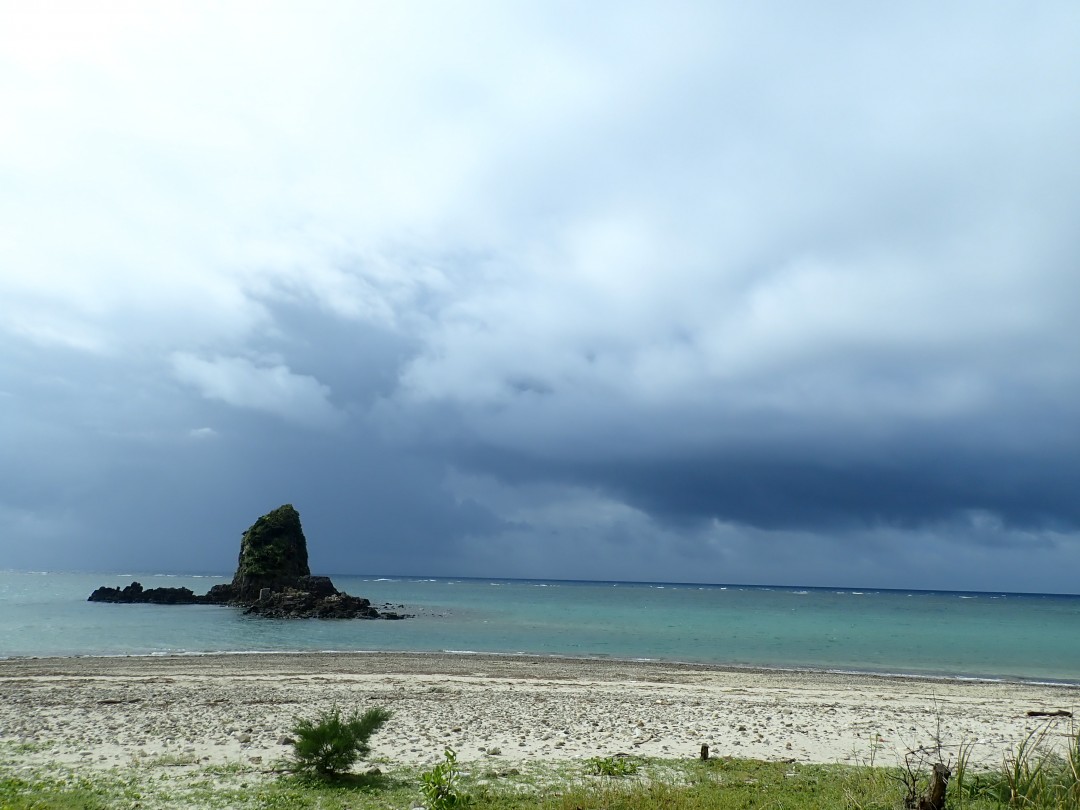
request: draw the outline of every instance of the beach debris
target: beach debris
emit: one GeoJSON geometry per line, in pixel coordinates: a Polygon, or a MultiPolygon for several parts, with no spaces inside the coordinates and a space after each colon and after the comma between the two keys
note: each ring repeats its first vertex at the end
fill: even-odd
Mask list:
{"type": "Polygon", "coordinates": [[[944,764],[939,762],[933,765],[931,773],[931,780],[926,792],[917,805],[918,810],[945,810],[946,793],[951,774],[950,769],[944,764]]]}
{"type": "MultiPolygon", "coordinates": [[[[934,762],[930,767],[928,777],[924,775],[929,749],[909,750],[905,756],[901,780],[908,792],[904,800],[904,806],[910,810],[946,810],[946,792],[952,774],[949,766],[940,761],[934,762]],[[925,779],[926,787],[920,796],[919,788],[925,779]]],[[[939,757],[941,750],[937,748],[939,757]]]]}
{"type": "Polygon", "coordinates": [[[1073,714],[1071,711],[1065,710],[1043,711],[1039,710],[1031,710],[1026,712],[1026,716],[1031,717],[1061,717],[1072,718],[1073,714]]]}

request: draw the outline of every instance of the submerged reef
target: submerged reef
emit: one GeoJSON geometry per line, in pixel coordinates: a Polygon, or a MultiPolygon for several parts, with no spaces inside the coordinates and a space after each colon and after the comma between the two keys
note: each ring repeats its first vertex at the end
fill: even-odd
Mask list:
{"type": "Polygon", "coordinates": [[[245,613],[275,618],[330,618],[401,619],[407,617],[392,611],[379,611],[368,600],[338,591],[328,577],[310,575],[307,545],[297,510],[290,504],[286,504],[257,519],[242,536],[237,569],[231,582],[214,586],[204,595],[197,595],[187,588],[145,588],[136,581],[123,588],[101,586],[89,596],[88,601],[117,603],[190,604],[228,605],[243,608],[245,613]]]}

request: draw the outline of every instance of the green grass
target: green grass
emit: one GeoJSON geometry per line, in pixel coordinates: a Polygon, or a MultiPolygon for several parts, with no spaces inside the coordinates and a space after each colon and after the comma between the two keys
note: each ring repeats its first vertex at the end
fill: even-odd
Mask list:
{"type": "MultiPolygon", "coordinates": [[[[902,790],[886,769],[832,765],[798,765],[742,760],[683,761],[642,759],[635,774],[622,779],[587,774],[589,763],[536,764],[492,769],[492,762],[462,772],[459,787],[474,810],[630,810],[725,810],[735,808],[806,810],[835,810],[839,808],[900,808],[902,790]]],[[[37,773],[31,777],[0,776],[0,808],[15,810],[95,810],[107,808],[259,808],[318,808],[322,810],[410,808],[423,804],[419,769],[396,769],[375,776],[351,775],[332,780],[270,774],[241,769],[202,768],[181,775],[174,767],[139,771],[111,771],[88,776],[37,773]]]]}
{"type": "MultiPolygon", "coordinates": [[[[902,810],[905,791],[901,769],[866,765],[817,765],[737,759],[687,760],[633,758],[635,769],[616,777],[595,765],[609,760],[514,763],[496,759],[461,764],[453,786],[473,810],[849,810],[902,810]]],[[[175,808],[214,810],[318,809],[323,810],[403,810],[425,805],[423,769],[381,765],[383,772],[365,774],[349,773],[330,780],[241,764],[176,768],[165,762],[107,771],[69,771],[59,767],[15,765],[9,760],[0,764],[0,809],[5,810],[168,810],[175,808]]],[[[1059,755],[1046,753],[1041,746],[1046,735],[1037,733],[1022,741],[996,770],[975,770],[962,755],[955,764],[949,796],[949,810],[1080,810],[1080,734],[1072,732],[1067,749],[1059,755]]]]}

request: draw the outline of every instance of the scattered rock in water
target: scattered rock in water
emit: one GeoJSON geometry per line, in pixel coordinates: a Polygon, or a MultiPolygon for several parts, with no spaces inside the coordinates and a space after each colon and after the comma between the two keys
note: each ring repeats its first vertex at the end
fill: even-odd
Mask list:
{"type": "MultiPolygon", "coordinates": [[[[301,582],[300,587],[290,587],[261,596],[256,602],[245,608],[245,614],[252,614],[272,618],[391,618],[372,607],[369,600],[338,592],[331,584],[329,593],[323,587],[318,591],[306,590],[301,582]]],[[[308,577],[307,579],[322,579],[329,583],[329,579],[324,577],[308,577]]],[[[401,618],[394,613],[393,618],[401,618]]]]}
{"type": "Polygon", "coordinates": [[[195,604],[200,599],[189,589],[184,587],[178,588],[167,587],[146,589],[138,582],[133,582],[122,589],[113,587],[100,587],[91,594],[88,601],[119,603],[188,604],[195,604]]]}
{"type": "Polygon", "coordinates": [[[244,613],[272,618],[403,619],[409,616],[390,610],[377,610],[368,600],[338,591],[329,577],[310,575],[307,545],[297,510],[289,503],[259,518],[243,535],[237,568],[231,583],[214,585],[207,594],[200,596],[185,588],[145,588],[136,581],[123,588],[101,587],[92,592],[87,601],[116,603],[195,604],[229,605],[244,608],[244,613]]]}

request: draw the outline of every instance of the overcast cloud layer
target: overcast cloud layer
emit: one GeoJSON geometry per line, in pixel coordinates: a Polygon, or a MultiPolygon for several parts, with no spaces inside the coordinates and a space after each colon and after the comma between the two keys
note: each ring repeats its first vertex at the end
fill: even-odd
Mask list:
{"type": "Polygon", "coordinates": [[[281,502],[298,506],[320,572],[551,577],[1075,592],[1080,555],[1080,6],[1073,2],[1029,4],[683,3],[0,3],[0,568],[231,571],[242,529],[281,502]]]}

